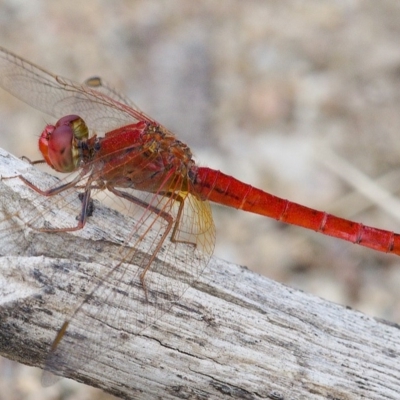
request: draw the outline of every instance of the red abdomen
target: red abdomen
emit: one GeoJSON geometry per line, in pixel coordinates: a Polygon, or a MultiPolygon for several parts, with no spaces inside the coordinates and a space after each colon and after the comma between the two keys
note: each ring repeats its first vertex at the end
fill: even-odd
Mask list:
{"type": "Polygon", "coordinates": [[[253,187],[221,172],[207,168],[199,167],[194,173],[195,177],[193,181],[194,191],[202,198],[220,204],[276,219],[283,222],[299,226],[361,245],[378,251],[394,253],[400,255],[400,235],[387,231],[371,227],[355,222],[334,216],[325,212],[315,210],[275,196],[253,187]]]}

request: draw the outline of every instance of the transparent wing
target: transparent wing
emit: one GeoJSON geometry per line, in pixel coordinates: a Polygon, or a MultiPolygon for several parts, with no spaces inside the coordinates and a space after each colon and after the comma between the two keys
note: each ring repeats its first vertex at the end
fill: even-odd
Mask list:
{"type": "MultiPolygon", "coordinates": [[[[112,262],[103,264],[100,276],[87,276],[87,284],[82,301],[73,309],[55,340],[46,364],[45,384],[52,383],[52,372],[63,375],[107,354],[107,349],[123,345],[126,339],[141,331],[161,317],[182,296],[185,291],[198,277],[206,266],[214,249],[215,231],[209,204],[198,199],[195,195],[182,191],[180,187],[173,187],[163,193],[149,193],[126,189],[113,192],[125,200],[128,207],[124,210],[125,222],[123,228],[113,227],[116,237],[122,238],[122,245],[116,247],[112,262]]],[[[155,123],[123,97],[98,80],[91,80],[82,85],[52,74],[0,47],[0,86],[27,103],[57,118],[70,114],[79,114],[90,128],[102,133],[125,124],[144,120],[155,123]]],[[[72,207],[77,207],[75,216],[81,212],[75,187],[57,195],[56,209],[48,207],[48,198],[37,195],[33,202],[34,206],[27,202],[23,208],[11,213],[10,220],[16,217],[24,222],[19,232],[10,232],[7,221],[0,221],[0,239],[25,241],[25,228],[33,230],[48,226],[49,217],[56,215],[58,220],[55,228],[64,229],[68,219],[66,211],[72,207]],[[40,210],[39,215],[32,217],[33,208],[40,210]]],[[[81,188],[96,187],[97,182],[102,182],[101,167],[103,160],[99,159],[87,166],[90,176],[86,176],[76,185],[81,188]]],[[[137,148],[138,163],[129,156],[133,166],[142,164],[143,156],[137,148]]],[[[2,204],[0,198],[0,206],[7,208],[9,203],[2,204]]],[[[129,150],[125,149],[120,156],[129,150]]]]}
{"type": "Polygon", "coordinates": [[[157,320],[173,306],[200,275],[208,263],[214,248],[215,230],[208,202],[202,202],[189,194],[185,194],[183,211],[178,213],[182,203],[166,197],[140,193],[133,191],[133,195],[163,212],[164,216],[136,205],[130,212],[136,219],[129,222],[134,226],[128,242],[121,246],[115,264],[101,277],[101,281],[92,288],[84,301],[65,324],[66,332],[61,332],[55,342],[61,341],[50,354],[46,366],[43,381],[45,385],[54,383],[54,373],[64,375],[78,371],[82,365],[88,366],[92,360],[101,361],[101,357],[106,357],[111,348],[122,347],[126,341],[157,320]],[[176,223],[178,228],[173,232],[176,223]],[[172,217],[169,221],[166,216],[172,217]],[[144,273],[143,283],[141,277],[144,273]]]}
{"type": "Polygon", "coordinates": [[[53,74],[23,59],[0,47],[0,86],[16,97],[36,108],[58,119],[69,114],[76,114],[82,117],[90,129],[102,133],[120,126],[144,120],[154,122],[154,121],[130,103],[126,102],[123,96],[109,96],[113,92],[106,87],[104,91],[101,86],[80,84],[53,74]]]}
{"type": "MultiPolygon", "coordinates": [[[[66,295],[63,291],[74,290],[79,301],[75,304],[64,304],[66,323],[66,331],[57,339],[57,345],[48,356],[42,381],[46,386],[58,380],[53,374],[68,375],[73,371],[78,371],[83,366],[87,367],[93,361],[106,357],[109,349],[122,346],[135,335],[162,317],[197,279],[207,265],[214,248],[215,232],[209,203],[200,200],[188,193],[182,193],[182,202],[168,197],[126,189],[127,193],[152,207],[144,207],[133,202],[125,201],[123,212],[124,226],[114,226],[112,240],[116,241],[108,243],[102,237],[97,245],[95,237],[90,239],[97,251],[104,245],[116,251],[96,271],[80,269],[66,272],[65,289],[57,287],[56,291],[60,293],[59,301],[63,302],[66,295]],[[148,267],[144,277],[144,288],[140,277],[148,267]],[[75,274],[84,276],[84,280],[77,280],[75,274]],[[153,212],[155,208],[163,214],[153,212]]],[[[74,188],[55,196],[49,208],[49,199],[35,193],[34,200],[23,200],[17,211],[14,204],[0,200],[0,206],[9,217],[7,221],[0,221],[0,254],[4,251],[9,255],[9,242],[18,243],[17,255],[25,249],[32,257],[43,254],[41,248],[35,245],[36,231],[42,227],[63,228],[77,224],[75,218],[81,211],[77,192],[74,188]],[[23,221],[17,229],[11,220],[23,221]]],[[[68,237],[68,233],[58,235],[50,232],[55,257],[66,258],[79,246],[79,241],[68,237]]],[[[96,201],[92,215],[87,223],[93,226],[99,222],[100,205],[96,201]]],[[[17,184],[24,188],[24,192],[33,191],[14,177],[12,184],[17,184]]],[[[25,176],[32,180],[37,172],[25,176]]],[[[1,181],[0,184],[10,185],[11,181],[1,181]]],[[[108,220],[101,225],[107,228],[108,220]]]]}

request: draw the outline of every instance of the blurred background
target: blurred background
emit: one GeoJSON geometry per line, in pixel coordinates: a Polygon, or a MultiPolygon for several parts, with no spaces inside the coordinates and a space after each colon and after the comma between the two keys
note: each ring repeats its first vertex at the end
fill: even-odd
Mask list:
{"type": "MultiPolygon", "coordinates": [[[[97,74],[130,98],[145,112],[174,132],[191,147],[199,164],[216,168],[281,197],[369,225],[400,232],[400,207],[397,199],[400,174],[400,3],[395,0],[351,0],[343,1],[299,0],[275,1],[238,0],[189,2],[184,0],[115,0],[111,2],[87,0],[78,4],[66,0],[42,1],[0,0],[0,45],[54,73],[79,81],[97,74]]],[[[217,206],[213,208],[217,230],[216,256],[245,266],[267,277],[361,311],[369,315],[400,323],[400,259],[264,218],[217,206]]],[[[0,363],[0,399],[108,399],[113,397],[68,380],[46,390],[40,387],[40,371],[2,359],[0,363]]],[[[38,159],[37,139],[45,124],[56,122],[0,90],[0,146],[18,156],[38,159]]]]}

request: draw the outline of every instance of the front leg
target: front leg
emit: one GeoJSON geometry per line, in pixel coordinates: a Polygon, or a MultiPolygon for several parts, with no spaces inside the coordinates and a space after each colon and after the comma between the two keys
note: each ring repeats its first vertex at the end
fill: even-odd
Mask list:
{"type": "MultiPolygon", "coordinates": [[[[90,203],[91,205],[91,189],[93,188],[90,184],[86,184],[84,188],[81,199],[82,205],[81,211],[78,218],[78,222],[76,226],[64,228],[38,228],[31,226],[30,227],[38,231],[43,232],[70,232],[79,230],[83,228],[86,222],[87,218],[90,214],[91,210],[90,203]]],[[[2,180],[12,179],[19,178],[23,183],[42,196],[49,197],[59,194],[66,190],[76,187],[78,182],[80,181],[84,174],[83,173],[75,177],[72,181],[54,188],[46,190],[43,190],[38,187],[21,175],[10,177],[1,177],[2,180]]]]}

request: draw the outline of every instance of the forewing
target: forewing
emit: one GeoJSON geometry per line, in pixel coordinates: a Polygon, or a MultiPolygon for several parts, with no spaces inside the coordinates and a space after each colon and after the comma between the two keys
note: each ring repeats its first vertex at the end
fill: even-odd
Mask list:
{"type": "Polygon", "coordinates": [[[80,84],[48,72],[30,62],[23,59],[0,47],[0,86],[19,99],[44,112],[58,119],[69,114],[76,114],[84,119],[89,128],[99,133],[104,133],[117,127],[143,120],[155,122],[135,107],[123,101],[124,96],[108,96],[106,90],[88,85],[80,84]]]}

